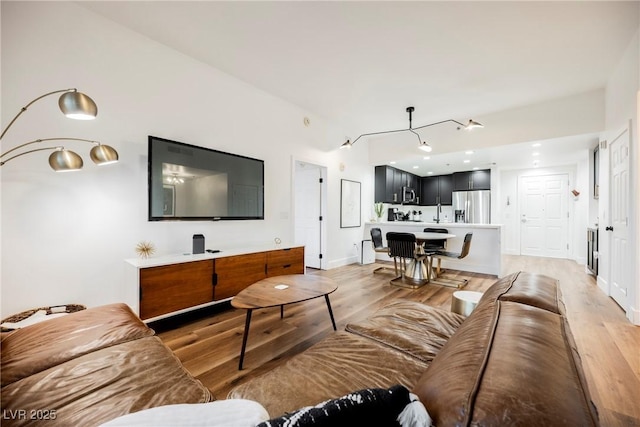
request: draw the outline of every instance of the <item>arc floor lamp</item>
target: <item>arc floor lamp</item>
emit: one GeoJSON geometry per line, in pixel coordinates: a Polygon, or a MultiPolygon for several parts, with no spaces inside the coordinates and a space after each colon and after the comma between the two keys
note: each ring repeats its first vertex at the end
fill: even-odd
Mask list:
{"type": "Polygon", "coordinates": [[[384,131],[368,133],[362,134],[352,141],[348,139],[342,144],[340,148],[350,148],[362,137],[385,134],[403,132],[410,132],[417,136],[419,144],[418,148],[426,152],[431,152],[432,148],[426,141],[422,140],[420,136],[416,131],[425,128],[449,122],[455,123],[458,125],[457,129],[459,130],[462,128],[469,130],[476,128],[484,128],[482,124],[471,119],[465,124],[453,119],[450,119],[432,123],[416,127],[412,127],[412,114],[416,109],[412,106],[406,108],[406,111],[409,115],[409,127],[405,129],[401,129],[384,131]]]}
{"type": "MultiPolygon", "coordinates": [[[[83,166],[83,160],[78,154],[61,146],[57,146],[31,149],[19,152],[23,148],[33,144],[55,141],[78,141],[91,143],[95,146],[90,150],[90,159],[99,166],[117,162],[119,158],[117,151],[113,148],[100,142],[81,138],[56,137],[38,139],[24,143],[0,154],[0,166],[18,157],[35,152],[50,150],[55,150],[49,157],[49,163],[52,169],[58,172],[80,170],[83,166]],[[18,152],[11,156],[5,159],[8,154],[18,152]]],[[[70,88],[47,93],[36,98],[23,107],[2,132],[0,136],[0,141],[17,119],[34,103],[48,96],[61,93],[58,103],[60,109],[66,117],[78,120],[92,120],[97,116],[97,107],[95,103],[90,97],[74,88],[70,88]]]]}

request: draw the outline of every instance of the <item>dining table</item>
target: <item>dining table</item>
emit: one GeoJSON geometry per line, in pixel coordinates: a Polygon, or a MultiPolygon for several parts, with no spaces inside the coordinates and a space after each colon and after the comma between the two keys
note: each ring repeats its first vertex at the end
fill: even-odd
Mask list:
{"type": "MultiPolygon", "coordinates": [[[[413,268],[409,268],[408,271],[414,272],[411,278],[418,281],[424,281],[429,282],[435,278],[432,266],[433,260],[433,253],[426,249],[424,258],[421,262],[415,259],[411,263],[424,263],[424,269],[417,265],[414,265],[413,268]],[[426,270],[426,276],[422,273],[426,270]]],[[[413,232],[416,238],[417,245],[422,245],[431,241],[446,240],[456,237],[456,234],[433,232],[413,232]]]]}
{"type": "Polygon", "coordinates": [[[456,235],[449,233],[427,232],[413,232],[416,238],[416,240],[419,244],[422,243],[431,241],[436,240],[444,240],[456,237],[456,235]]]}

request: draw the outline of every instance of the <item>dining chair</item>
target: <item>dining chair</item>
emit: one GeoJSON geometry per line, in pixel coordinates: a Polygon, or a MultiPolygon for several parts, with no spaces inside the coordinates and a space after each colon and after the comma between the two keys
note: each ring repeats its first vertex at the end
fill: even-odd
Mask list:
{"type": "MultiPolygon", "coordinates": [[[[424,244],[425,249],[430,250],[442,250],[446,249],[446,239],[440,239],[436,240],[431,240],[424,244]]],[[[429,232],[447,234],[450,232],[446,229],[442,228],[432,228],[426,227],[428,228],[424,228],[423,232],[429,232]]]]}
{"type": "Polygon", "coordinates": [[[428,255],[424,250],[423,246],[417,244],[416,236],[412,233],[392,232],[386,234],[387,243],[389,248],[389,255],[394,258],[394,264],[395,272],[397,277],[390,282],[395,285],[395,281],[401,281],[408,273],[413,278],[417,277],[427,279],[428,273],[427,267],[423,264],[428,255]],[[407,258],[412,261],[411,265],[412,271],[408,271],[407,264],[407,258]],[[421,270],[414,271],[417,267],[421,270]]]}
{"type": "MultiPolygon", "coordinates": [[[[375,227],[370,230],[371,239],[374,251],[378,253],[384,253],[389,254],[389,247],[384,246],[383,242],[382,233],[380,228],[375,227]]],[[[374,274],[378,272],[387,271],[394,271],[393,269],[386,267],[379,267],[373,270],[374,274]]]]}
{"type": "Polygon", "coordinates": [[[466,286],[469,280],[463,279],[455,279],[441,275],[441,259],[446,258],[463,259],[469,254],[473,233],[467,233],[464,238],[463,244],[460,252],[452,252],[441,250],[435,252],[433,257],[437,259],[436,276],[438,279],[436,283],[448,286],[459,288],[466,286]]]}

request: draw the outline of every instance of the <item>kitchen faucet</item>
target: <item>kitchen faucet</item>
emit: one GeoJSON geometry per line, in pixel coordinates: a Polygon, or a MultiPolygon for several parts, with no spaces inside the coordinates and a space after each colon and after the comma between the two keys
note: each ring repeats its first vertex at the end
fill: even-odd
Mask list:
{"type": "Polygon", "coordinates": [[[434,218],[435,221],[438,225],[440,221],[440,217],[441,205],[439,202],[437,205],[436,214],[436,218],[434,218]]]}

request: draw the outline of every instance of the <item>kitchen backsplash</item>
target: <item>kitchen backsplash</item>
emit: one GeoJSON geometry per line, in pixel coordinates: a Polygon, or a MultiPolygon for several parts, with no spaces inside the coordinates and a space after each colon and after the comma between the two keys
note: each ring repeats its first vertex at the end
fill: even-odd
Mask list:
{"type": "MultiPolygon", "coordinates": [[[[437,216],[437,206],[415,206],[384,204],[384,214],[383,219],[387,220],[387,212],[389,208],[397,208],[398,212],[404,213],[406,218],[408,214],[408,221],[415,221],[434,222],[437,216]]],[[[454,222],[452,206],[441,206],[440,218],[440,222],[454,222]]]]}

